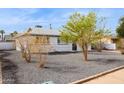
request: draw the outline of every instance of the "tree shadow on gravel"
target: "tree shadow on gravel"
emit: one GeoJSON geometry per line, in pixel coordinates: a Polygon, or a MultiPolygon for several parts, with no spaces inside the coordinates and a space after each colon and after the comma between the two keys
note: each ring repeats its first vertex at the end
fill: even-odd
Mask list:
{"type": "Polygon", "coordinates": [[[68,73],[79,73],[76,69],[79,67],[73,66],[72,67],[66,66],[61,67],[63,68],[58,67],[46,66],[43,68],[48,69],[54,72],[61,73],[65,73],[63,74],[68,73]]]}
{"type": "Polygon", "coordinates": [[[106,59],[102,58],[98,58],[96,59],[90,59],[87,61],[91,62],[89,61],[94,62],[100,64],[111,64],[115,63],[124,62],[124,60],[122,59],[113,59],[115,58],[111,59],[106,59]]]}
{"type": "Polygon", "coordinates": [[[89,51],[88,54],[97,55],[116,55],[117,54],[118,55],[120,53],[112,52],[108,52],[110,51],[104,52],[105,51],[100,52],[96,51],[89,51]]]}
{"type": "Polygon", "coordinates": [[[2,80],[3,84],[15,84],[17,81],[16,77],[17,67],[12,61],[5,58],[6,57],[12,54],[6,51],[0,51],[1,55],[0,56],[0,60],[2,63],[2,77],[3,79],[2,80]]]}
{"type": "Polygon", "coordinates": [[[61,50],[61,52],[57,51],[55,52],[51,52],[47,54],[52,55],[65,55],[68,54],[66,55],[71,54],[81,53],[81,51],[66,51],[62,52],[61,50]]]}

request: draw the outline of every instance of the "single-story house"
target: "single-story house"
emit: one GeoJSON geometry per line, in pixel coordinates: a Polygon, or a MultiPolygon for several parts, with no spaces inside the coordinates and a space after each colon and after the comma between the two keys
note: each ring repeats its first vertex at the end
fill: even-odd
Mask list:
{"type": "Polygon", "coordinates": [[[102,48],[104,49],[111,50],[116,50],[116,43],[117,39],[116,36],[109,36],[107,37],[106,37],[101,40],[102,44],[102,48]]]}
{"type": "MultiPolygon", "coordinates": [[[[31,43],[29,42],[34,42],[35,44],[39,44],[43,42],[40,40],[40,38],[45,37],[47,38],[47,41],[46,42],[50,44],[52,47],[51,52],[55,52],[68,51],[81,51],[80,47],[78,45],[70,43],[65,43],[61,41],[59,37],[60,37],[60,35],[59,31],[57,31],[50,29],[45,29],[38,27],[33,27],[35,28],[30,28],[23,33],[18,34],[15,36],[16,46],[16,50],[20,51],[21,50],[20,43],[17,41],[24,42],[25,38],[27,38],[26,32],[27,34],[27,31],[29,35],[30,34],[28,37],[28,42],[31,43]]],[[[91,47],[89,46],[88,50],[91,50],[91,47]]]]}
{"type": "MultiPolygon", "coordinates": [[[[3,41],[11,41],[9,42],[14,41],[13,37],[10,35],[3,35],[3,41]]],[[[2,41],[2,35],[0,33],[0,41],[2,41]]]]}
{"type": "MultiPolygon", "coordinates": [[[[35,28],[30,28],[25,31],[25,32],[17,34],[15,37],[16,49],[16,50],[20,51],[21,49],[21,47],[20,42],[24,43],[27,37],[28,39],[28,43],[32,43],[32,41],[34,45],[37,45],[43,43],[43,41],[41,40],[44,36],[46,40],[45,39],[45,43],[50,44],[52,47],[53,48],[49,51],[54,52],[59,52],[70,51],[68,52],[73,51],[82,51],[80,47],[76,44],[62,42],[60,39],[60,32],[58,31],[56,31],[52,29],[45,29],[41,27],[33,27],[35,28]],[[27,35],[27,33],[29,34],[31,35],[27,35]]],[[[102,48],[105,49],[115,50],[116,49],[116,45],[113,41],[113,38],[111,37],[107,37],[101,40],[102,44],[102,48]]],[[[88,46],[88,50],[91,50],[91,46],[88,46]]],[[[37,48],[33,48],[36,46],[32,46],[32,49],[36,49],[37,48]]]]}

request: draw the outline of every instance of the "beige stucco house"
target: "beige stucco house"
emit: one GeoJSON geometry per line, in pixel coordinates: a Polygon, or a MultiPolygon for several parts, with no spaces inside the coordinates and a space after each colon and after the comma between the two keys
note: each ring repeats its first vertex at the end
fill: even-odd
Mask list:
{"type": "MultiPolygon", "coordinates": [[[[32,43],[36,45],[39,44],[43,43],[50,44],[52,47],[51,52],[60,52],[64,51],[62,52],[67,51],[81,51],[80,47],[77,45],[70,43],[65,43],[61,41],[59,37],[60,37],[60,35],[59,31],[57,31],[50,29],[45,29],[37,27],[33,27],[35,28],[30,28],[25,31],[25,32],[17,34],[14,38],[15,38],[16,46],[16,50],[20,51],[21,49],[19,41],[23,43],[27,42],[24,40],[28,38],[28,43],[32,43]],[[44,38],[45,40],[46,41],[42,41],[42,39],[40,38],[44,38]],[[31,35],[27,35],[27,33],[29,34],[31,35]]],[[[89,50],[91,50],[91,48],[89,45],[89,50]]]]}
{"type": "MultiPolygon", "coordinates": [[[[27,39],[28,41],[28,43],[32,43],[34,45],[43,44],[41,43],[50,44],[52,47],[53,48],[49,51],[54,52],[62,52],[67,51],[65,52],[70,51],[81,51],[81,49],[77,44],[67,43],[62,42],[59,37],[60,37],[60,35],[59,31],[57,31],[50,29],[45,29],[38,27],[33,27],[35,28],[30,28],[25,31],[22,33],[17,34],[14,38],[15,40],[16,46],[16,50],[20,51],[21,49],[20,41],[23,45],[26,41],[27,39]],[[43,42],[42,38],[46,39],[43,42]],[[28,36],[27,34],[28,32],[28,36]]],[[[112,41],[114,41],[112,37],[107,37],[105,38],[104,38],[101,40],[103,49],[110,49],[115,50],[116,48],[116,44],[112,41]]],[[[89,45],[88,50],[91,50],[91,46],[90,47],[89,45]]],[[[33,45],[32,50],[34,47],[33,45]]]]}

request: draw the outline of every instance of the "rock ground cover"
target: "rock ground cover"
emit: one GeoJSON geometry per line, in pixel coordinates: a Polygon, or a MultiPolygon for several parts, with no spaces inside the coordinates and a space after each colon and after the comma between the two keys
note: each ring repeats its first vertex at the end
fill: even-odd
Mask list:
{"type": "MultiPolygon", "coordinates": [[[[114,68],[119,66],[124,65],[124,55],[122,55],[119,53],[106,51],[100,52],[89,52],[88,57],[89,55],[89,61],[86,63],[83,62],[83,58],[82,53],[73,53],[55,54],[50,54],[44,68],[38,68],[37,65],[38,67],[37,55],[33,56],[32,61],[32,63],[26,63],[22,58],[20,52],[14,51],[3,51],[6,52],[7,56],[4,56],[4,58],[7,61],[2,63],[9,63],[8,67],[7,65],[7,70],[5,69],[6,67],[4,64],[3,69],[3,77],[11,77],[13,80],[13,82],[7,82],[3,81],[6,83],[32,84],[34,83],[36,84],[40,84],[48,81],[52,81],[53,83],[60,84],[64,84],[72,82],[76,80],[85,78],[89,76],[94,75],[101,72],[114,68]],[[9,74],[7,73],[11,73],[11,75],[9,74]],[[12,74],[13,76],[11,76],[12,74]],[[12,66],[9,66],[10,65],[12,66]]],[[[1,52],[0,55],[2,54],[1,52]]]]}

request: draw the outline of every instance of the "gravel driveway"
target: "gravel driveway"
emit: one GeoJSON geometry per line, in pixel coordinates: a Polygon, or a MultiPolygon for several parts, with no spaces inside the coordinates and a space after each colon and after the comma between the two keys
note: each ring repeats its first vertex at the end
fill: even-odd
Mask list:
{"type": "MultiPolygon", "coordinates": [[[[119,54],[121,53],[111,52],[106,52],[108,51],[100,52],[89,52],[88,57],[89,61],[86,63],[83,62],[83,57],[81,53],[73,53],[57,54],[49,55],[48,58],[47,63],[46,63],[44,68],[41,68],[41,69],[37,67],[38,63],[36,55],[35,58],[33,55],[32,63],[26,63],[22,58],[20,52],[14,51],[3,51],[10,54],[4,58],[8,60],[14,65],[14,70],[10,70],[13,71],[14,71],[14,73],[16,81],[12,83],[27,84],[34,84],[32,83],[39,84],[48,81],[52,81],[57,84],[69,83],[79,79],[85,78],[92,75],[108,70],[119,66],[124,65],[124,55],[119,54]]],[[[4,71],[4,73],[7,73],[7,72],[4,71]]],[[[2,78],[6,77],[8,76],[5,76],[2,78]]],[[[9,69],[12,69],[13,67],[12,68],[9,69]]],[[[9,74],[5,74],[7,75],[9,74]]],[[[10,83],[9,81],[8,83],[10,83]]]]}

